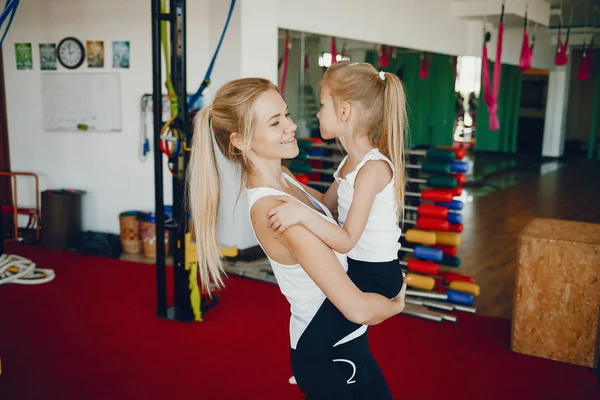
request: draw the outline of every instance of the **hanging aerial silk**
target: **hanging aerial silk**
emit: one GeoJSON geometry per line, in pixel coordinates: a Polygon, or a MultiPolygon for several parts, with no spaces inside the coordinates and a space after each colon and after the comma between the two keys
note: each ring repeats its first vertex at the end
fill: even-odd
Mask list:
{"type": "MultiPolygon", "coordinates": [[[[584,39],[582,57],[579,71],[577,77],[579,81],[587,81],[589,77],[590,70],[593,57],[593,39],[594,35],[592,34],[590,43],[588,47],[586,47],[585,37],[584,39]]],[[[587,20],[588,14],[586,14],[585,23],[584,34],[587,30],[587,20]]],[[[588,11],[589,14],[589,8],[588,11]]]]}
{"type": "Polygon", "coordinates": [[[567,53],[569,38],[569,33],[570,29],[568,30],[565,42],[563,43],[560,35],[561,33],[561,29],[559,26],[559,31],[557,41],[557,46],[555,56],[555,66],[562,66],[566,65],[568,61],[568,57],[567,53]]]}
{"type": "Polygon", "coordinates": [[[200,100],[202,96],[205,89],[209,86],[211,82],[210,78],[215,65],[216,60],[228,28],[229,23],[231,19],[235,6],[237,0],[231,0],[231,2],[227,18],[220,38],[210,63],[203,80],[200,85],[197,91],[193,95],[189,97],[188,106],[191,111],[199,109],[201,105],[200,100]]]}
{"type": "Polygon", "coordinates": [[[336,39],[334,38],[336,37],[331,37],[331,51],[330,49],[331,57],[331,64],[333,64],[338,61],[337,60],[336,40],[336,39]]]}
{"type": "Polygon", "coordinates": [[[453,56],[452,58],[451,56],[451,61],[450,61],[452,65],[453,73],[453,80],[456,81],[457,77],[457,56],[453,56]]]}
{"type": "Polygon", "coordinates": [[[593,58],[593,35],[589,45],[588,44],[587,48],[584,41],[584,49],[582,53],[582,58],[580,68],[577,77],[579,81],[587,81],[589,78],[590,71],[593,58]]]}
{"type": "Polygon", "coordinates": [[[341,59],[344,59],[346,56],[347,48],[347,44],[345,41],[342,46],[342,48],[340,52],[341,59]]]}
{"type": "Polygon", "coordinates": [[[561,18],[559,24],[559,28],[557,40],[557,46],[555,56],[555,66],[565,66],[568,62],[568,53],[567,55],[568,48],[570,31],[572,23],[573,13],[573,9],[571,9],[571,13],[569,26],[567,30],[566,38],[563,43],[561,35],[562,25],[562,1],[561,3],[561,18]]]}
{"type": "Polygon", "coordinates": [[[281,71],[280,84],[280,89],[282,97],[284,97],[286,81],[288,67],[289,59],[289,51],[290,47],[289,40],[289,32],[286,32],[284,40],[284,52],[281,71]]]}
{"type": "Polygon", "coordinates": [[[489,116],[489,129],[492,131],[498,130],[500,127],[497,111],[498,105],[497,101],[499,90],[501,74],[501,64],[502,48],[504,24],[503,20],[504,16],[504,2],[502,8],[500,22],[498,28],[498,35],[495,64],[494,65],[493,88],[490,88],[489,65],[487,47],[487,38],[484,38],[483,52],[482,57],[482,85],[484,89],[484,99],[487,105],[489,116]]]}
{"type": "Polygon", "coordinates": [[[421,53],[420,58],[420,62],[419,75],[420,79],[424,80],[427,79],[429,72],[429,65],[431,61],[431,57],[430,55],[426,57],[425,53],[421,53]]]}
{"type": "Polygon", "coordinates": [[[530,45],[527,23],[528,23],[527,10],[525,14],[524,25],[524,29],[522,46],[520,60],[519,64],[519,68],[523,71],[531,68],[532,60],[533,48],[534,46],[535,36],[533,36],[533,39],[530,45]]]}
{"type": "Polygon", "coordinates": [[[389,46],[383,45],[382,44],[379,57],[378,64],[380,68],[388,68],[390,64],[393,48],[389,46]]]}

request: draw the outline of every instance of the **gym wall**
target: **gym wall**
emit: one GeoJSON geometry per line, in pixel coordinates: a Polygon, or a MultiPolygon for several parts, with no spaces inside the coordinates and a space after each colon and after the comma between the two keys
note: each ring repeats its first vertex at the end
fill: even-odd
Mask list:
{"type": "MultiPolygon", "coordinates": [[[[151,91],[151,35],[150,6],[144,0],[30,0],[21,4],[11,29],[4,43],[4,63],[7,85],[7,105],[12,169],[39,173],[41,180],[41,189],[69,187],[88,191],[83,204],[83,229],[118,232],[118,213],[128,209],[152,209],[154,196],[152,162],[141,163],[138,158],[140,120],[139,109],[140,96],[151,91]],[[68,133],[46,132],[42,129],[41,78],[38,49],[39,43],[57,43],[66,36],[74,36],[82,40],[102,40],[105,44],[105,72],[111,71],[111,41],[116,40],[129,40],[131,48],[131,69],[117,71],[121,76],[122,132],[113,134],[99,133],[68,133]],[[14,43],[32,42],[34,66],[32,71],[16,71],[14,43]]],[[[242,76],[262,76],[277,81],[277,29],[284,28],[452,55],[481,55],[482,21],[454,18],[454,2],[450,0],[393,1],[387,0],[356,1],[351,4],[340,0],[321,1],[313,0],[241,0],[236,8],[237,22],[233,22],[216,65],[211,87],[206,91],[205,102],[209,102],[222,82],[242,76]],[[258,40],[253,31],[259,33],[270,40],[258,40]],[[233,36],[235,23],[239,32],[233,36]]],[[[198,87],[214,50],[226,13],[227,3],[220,0],[188,0],[188,88],[192,91],[198,87]]],[[[533,62],[535,67],[550,69],[553,50],[544,29],[539,28],[533,62]]],[[[522,30],[520,26],[506,28],[503,63],[517,64],[522,30]]],[[[235,242],[254,241],[249,230],[239,226],[243,221],[236,217],[224,221],[222,231],[235,230],[245,232],[246,239],[235,242]]],[[[21,199],[31,198],[32,188],[22,185],[19,194],[21,199]]],[[[165,181],[165,202],[171,203],[170,185],[165,181]]],[[[85,65],[72,73],[90,73],[85,65]]],[[[237,194],[224,189],[228,198],[235,198],[237,194]]]]}
{"type": "MultiPolygon", "coordinates": [[[[83,228],[115,233],[119,231],[118,213],[128,209],[154,210],[154,190],[152,153],[144,163],[139,161],[140,113],[140,96],[152,92],[151,35],[151,19],[149,2],[142,0],[114,1],[100,0],[29,0],[21,3],[10,30],[3,45],[11,164],[13,171],[30,171],[40,175],[40,190],[55,188],[73,188],[87,191],[83,203],[83,228]],[[85,44],[85,40],[103,40],[105,49],[105,68],[89,69],[85,63],[75,71],[68,71],[59,64],[56,73],[82,74],[94,72],[116,72],[120,74],[121,96],[121,120],[122,132],[110,133],[63,132],[47,132],[43,130],[41,74],[39,60],[39,43],[57,43],[66,36],[75,36],[85,44]],[[112,69],[112,40],[130,42],[130,69],[112,69]],[[16,70],[14,42],[30,42],[33,50],[33,70],[16,70]]],[[[211,55],[206,39],[208,31],[207,1],[188,1],[188,14],[194,22],[188,25],[188,89],[193,92],[199,85],[211,55]]],[[[19,200],[33,200],[33,187],[28,187],[24,182],[19,187],[19,200]]],[[[171,184],[165,184],[165,204],[172,204],[171,184]]],[[[170,176],[169,171],[165,168],[164,177],[170,176]]]]}
{"type": "MultiPolygon", "coordinates": [[[[572,51],[570,55],[572,66],[570,73],[570,84],[569,103],[567,117],[567,129],[565,139],[570,142],[568,145],[574,151],[587,151],[590,132],[590,128],[593,105],[593,96],[595,88],[593,84],[593,68],[599,68],[594,62],[592,65],[592,70],[589,78],[587,82],[581,82],[576,78],[581,65],[582,51],[578,49],[572,51]]],[[[600,124],[598,124],[596,129],[600,129],[600,124]]],[[[600,137],[597,132],[595,137],[600,137]]]]}
{"type": "MultiPolygon", "coordinates": [[[[357,1],[348,2],[340,0],[321,1],[317,0],[278,0],[279,27],[288,29],[357,40],[450,55],[471,55],[480,56],[483,36],[483,19],[460,19],[455,17],[455,3],[469,3],[469,1],[435,0],[406,1],[383,0],[357,1]]],[[[503,57],[501,62],[512,65],[518,65],[523,34],[522,21],[515,25],[505,24],[503,57]]],[[[552,69],[554,52],[547,29],[539,26],[536,37],[536,46],[532,63],[535,68],[552,69]]],[[[492,40],[488,45],[495,50],[497,26],[493,26],[488,18],[488,28],[492,33],[492,40]]],[[[541,0],[530,0],[529,17],[534,18],[534,3],[541,0]]],[[[517,1],[506,6],[516,7],[515,12],[522,12],[517,1]]],[[[495,52],[491,51],[491,60],[495,59],[495,52]]]]}

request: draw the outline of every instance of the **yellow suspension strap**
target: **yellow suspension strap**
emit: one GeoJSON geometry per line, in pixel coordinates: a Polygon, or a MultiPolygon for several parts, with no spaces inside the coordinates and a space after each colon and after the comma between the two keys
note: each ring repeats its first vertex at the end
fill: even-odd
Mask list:
{"type": "MultiPolygon", "coordinates": [[[[197,278],[198,276],[198,270],[196,244],[192,237],[192,232],[187,232],[185,235],[185,246],[184,263],[186,271],[189,271],[189,278],[190,300],[195,321],[202,322],[202,306],[203,294],[207,300],[208,298],[208,293],[201,293],[197,278]]],[[[229,257],[233,258],[239,255],[237,246],[233,246],[229,248],[219,248],[222,257],[229,257]]],[[[218,297],[219,292],[212,288],[211,293],[213,297],[218,297]]]]}
{"type": "Polygon", "coordinates": [[[184,247],[185,251],[184,258],[184,264],[186,271],[189,271],[189,278],[190,300],[195,321],[202,322],[201,298],[200,293],[200,289],[197,280],[198,273],[197,264],[196,244],[192,239],[192,233],[188,231],[185,235],[185,243],[184,247]]]}
{"type": "MultiPolygon", "coordinates": [[[[180,168],[175,164],[180,164],[179,157],[182,136],[179,130],[173,128],[173,123],[178,114],[178,99],[172,81],[170,71],[170,57],[167,25],[167,21],[161,21],[161,42],[165,63],[165,68],[166,78],[165,85],[170,103],[171,117],[162,127],[161,132],[160,150],[168,157],[168,167],[173,176],[178,177],[183,174],[179,173],[180,168]]],[[[166,0],[161,0],[161,13],[166,13],[166,0]]]]}
{"type": "MultiPolygon", "coordinates": [[[[161,43],[163,48],[163,52],[165,61],[165,66],[166,80],[165,85],[167,89],[168,96],[171,104],[171,116],[174,117],[178,114],[178,100],[173,85],[171,78],[169,64],[170,66],[169,46],[167,28],[167,22],[162,20],[161,25],[161,43]]],[[[166,14],[166,0],[161,0],[161,13],[166,14]]]]}

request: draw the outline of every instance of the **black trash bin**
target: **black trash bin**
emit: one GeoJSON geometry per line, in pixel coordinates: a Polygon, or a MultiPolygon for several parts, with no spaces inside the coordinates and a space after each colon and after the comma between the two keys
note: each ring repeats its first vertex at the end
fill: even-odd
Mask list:
{"type": "Polygon", "coordinates": [[[62,189],[58,190],[47,190],[42,192],[41,197],[42,202],[41,207],[41,221],[42,225],[41,240],[43,246],[61,249],[70,249],[75,247],[82,232],[82,196],[87,192],[83,191],[70,189],[62,189]]]}

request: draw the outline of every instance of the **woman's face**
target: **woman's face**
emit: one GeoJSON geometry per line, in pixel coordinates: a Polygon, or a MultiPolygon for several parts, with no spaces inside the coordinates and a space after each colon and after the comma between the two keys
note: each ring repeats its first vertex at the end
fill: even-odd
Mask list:
{"type": "Polygon", "coordinates": [[[251,142],[250,147],[259,157],[267,159],[290,159],[294,158],[299,154],[299,150],[295,135],[297,127],[292,120],[287,105],[279,93],[274,90],[269,90],[264,93],[256,100],[255,109],[255,117],[254,130],[251,142]]]}

